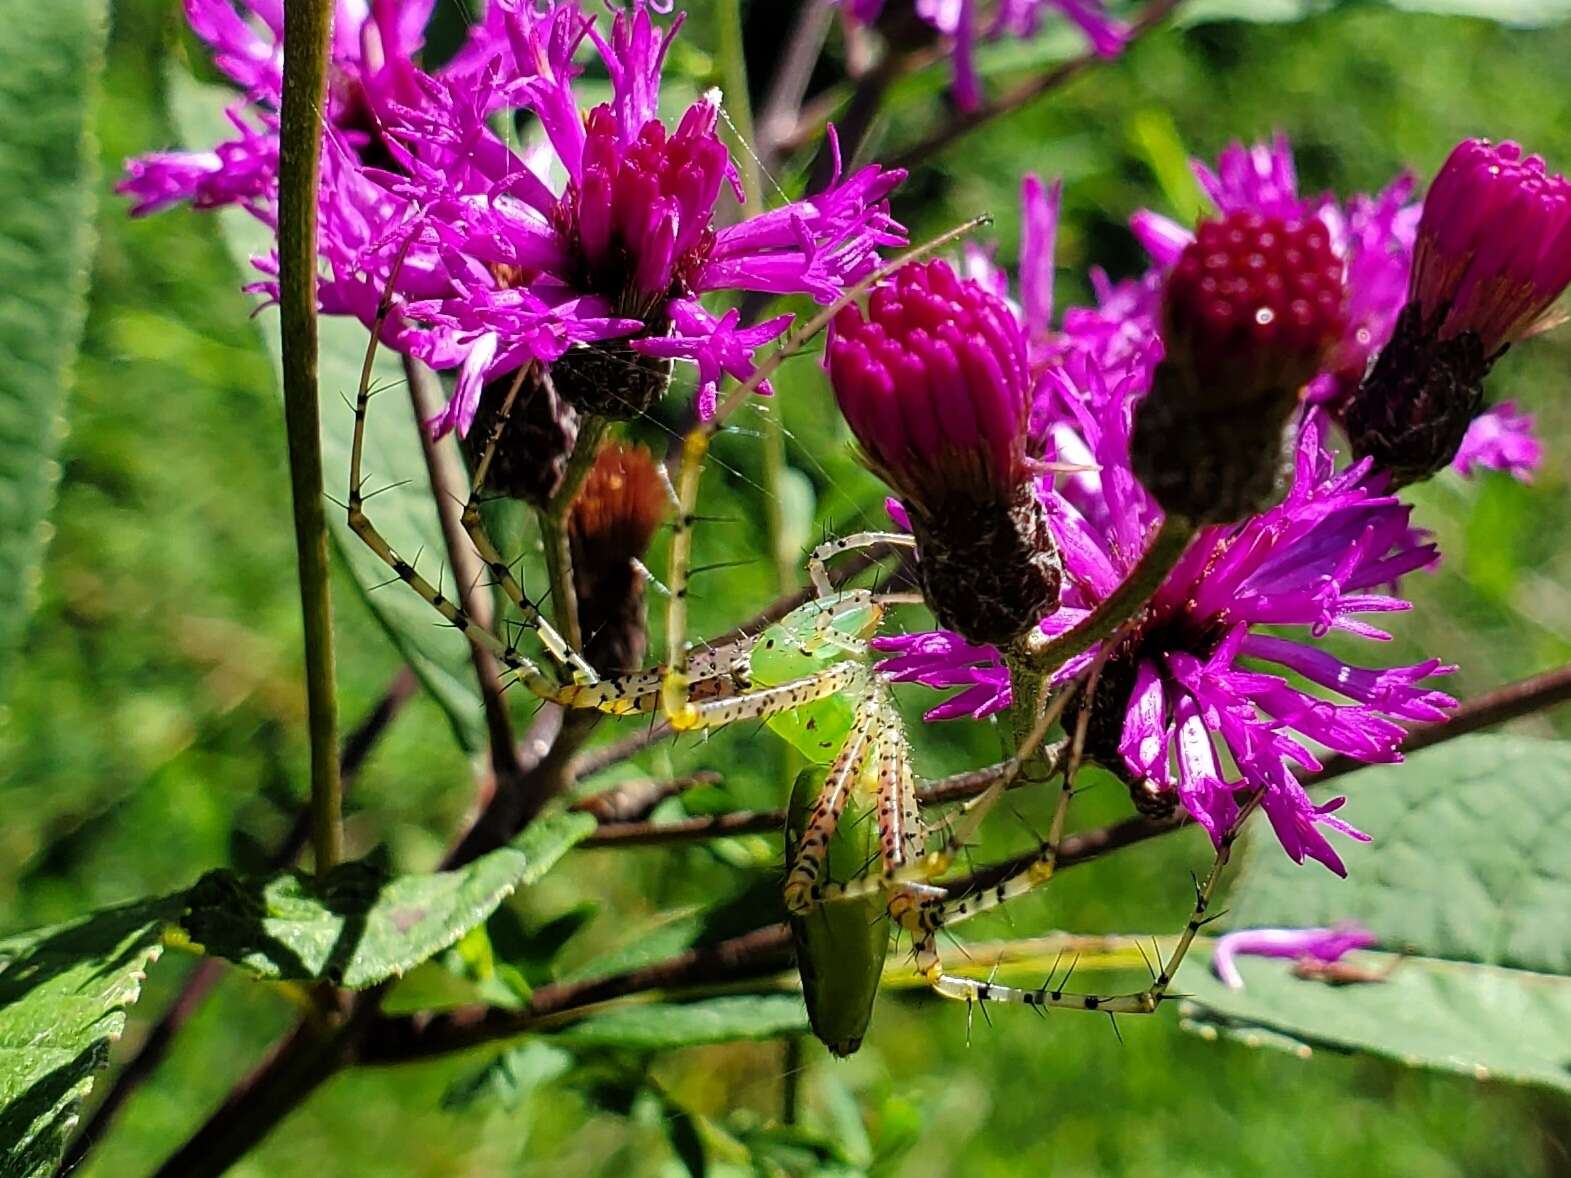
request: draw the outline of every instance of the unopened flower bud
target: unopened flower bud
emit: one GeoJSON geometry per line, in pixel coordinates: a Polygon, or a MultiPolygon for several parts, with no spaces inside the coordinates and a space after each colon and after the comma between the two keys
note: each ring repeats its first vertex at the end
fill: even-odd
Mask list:
{"type": "MultiPolygon", "coordinates": [[[[496,444],[483,489],[489,493],[517,499],[543,510],[560,486],[579,432],[579,414],[559,396],[551,381],[542,378],[533,366],[525,374],[496,444]]],[[[497,426],[497,417],[518,377],[516,369],[484,384],[472,427],[459,438],[471,467],[479,463],[497,426]]]]}
{"type": "Polygon", "coordinates": [[[1327,229],[1317,220],[1293,220],[1236,211],[1219,220],[1203,223],[1168,277],[1162,299],[1165,357],[1154,377],[1152,389],[1136,411],[1132,447],[1134,471],[1165,511],[1202,523],[1236,521],[1269,507],[1279,496],[1288,472],[1291,443],[1288,427],[1303,387],[1318,371],[1345,328],[1343,265],[1332,250],[1327,229]]]}
{"type": "Polygon", "coordinates": [[[610,441],[603,445],[573,504],[567,523],[579,622],[584,641],[583,654],[598,673],[609,674],[633,670],[642,666],[647,643],[644,613],[644,576],[640,562],[667,509],[667,494],[654,460],[646,449],[610,441]]]}
{"type": "Polygon", "coordinates": [[[1406,304],[1391,339],[1357,392],[1343,409],[1343,422],[1357,456],[1371,458],[1400,484],[1422,480],[1451,464],[1472,421],[1485,407],[1483,382],[1494,362],[1513,343],[1533,331],[1571,280],[1571,184],[1563,175],[1548,173],[1540,156],[1523,156],[1519,145],[1474,139],[1458,144],[1438,174],[1423,204],[1406,304]]]}
{"type": "Polygon", "coordinates": [[[1025,456],[1029,384],[1024,337],[1008,306],[977,283],[959,279],[945,262],[909,264],[871,293],[866,314],[847,306],[836,318],[826,360],[837,400],[871,467],[900,497],[917,538],[924,594],[941,624],[972,641],[1006,647],[1030,630],[1058,604],[1062,568],[1025,456]]]}

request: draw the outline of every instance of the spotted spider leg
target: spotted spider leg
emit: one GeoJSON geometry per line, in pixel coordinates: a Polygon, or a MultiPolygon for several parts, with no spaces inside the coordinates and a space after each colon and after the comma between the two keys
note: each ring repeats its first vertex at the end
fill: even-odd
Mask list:
{"type": "MultiPolygon", "coordinates": [[[[358,537],[397,575],[470,641],[492,653],[510,674],[535,696],[571,708],[588,708],[618,715],[652,712],[659,705],[664,668],[587,682],[562,685],[546,675],[511,642],[506,642],[473,620],[459,603],[448,598],[395,551],[364,511],[363,460],[365,422],[372,393],[371,380],[382,326],[391,312],[391,283],[382,300],[366,351],[355,408],[347,509],[348,524],[358,537]]],[[[694,704],[689,728],[706,729],[753,718],[766,718],[842,692],[866,672],[864,663],[850,658],[808,675],[764,688],[730,691],[748,647],[745,642],[697,655],[689,660],[689,677],[700,701],[694,704]]],[[[549,631],[563,650],[568,649],[553,629],[549,631]]]]}
{"type": "MultiPolygon", "coordinates": [[[[529,627],[534,629],[553,660],[577,683],[595,684],[599,677],[586,661],[540,613],[524,593],[510,566],[499,554],[484,525],[480,510],[481,492],[515,404],[532,366],[519,368],[493,421],[480,459],[476,466],[469,495],[460,517],[461,524],[492,576],[529,627]]],[[[549,376],[541,367],[536,374],[541,381],[549,381],[549,376]]]]}
{"type": "MultiPolygon", "coordinates": [[[[921,849],[929,826],[919,817],[901,819],[907,845],[898,862],[887,862],[883,876],[824,886],[824,900],[856,900],[878,891],[906,887],[910,894],[893,915],[918,946],[937,932],[937,926],[928,926],[949,899],[949,891],[934,883],[952,868],[958,856],[972,841],[983,820],[1033,756],[1043,735],[1056,723],[1074,693],[1072,689],[1061,691],[1042,711],[1030,735],[984,792],[965,804],[942,847],[924,854],[921,849]],[[913,834],[917,838],[914,846],[908,841],[913,834]]],[[[1067,773],[1042,854],[1048,866],[1038,869],[1039,885],[1050,880],[1066,823],[1069,800],[1072,794],[1067,773]]],[[[909,790],[910,805],[917,805],[914,780],[909,790]]],[[[908,757],[903,772],[910,774],[908,757]]]]}
{"type": "Polygon", "coordinates": [[[961,897],[936,905],[924,918],[932,930],[925,945],[918,945],[918,968],[938,995],[968,1003],[1003,1002],[1045,1008],[1076,1010],[1112,1014],[1152,1014],[1170,997],[1169,988],[1198,933],[1213,918],[1207,914],[1241,828],[1258,804],[1258,794],[1242,807],[1236,821],[1220,840],[1211,867],[1204,880],[1196,882],[1194,908],[1175,946],[1146,989],[1119,995],[1072,994],[1063,990],[1068,974],[1051,990],[1051,976],[1039,989],[1024,989],[944,973],[936,951],[936,930],[995,908],[1042,885],[1039,879],[1046,850],[1018,872],[981,893],[961,897]]]}
{"type": "MultiPolygon", "coordinates": [[[[828,562],[835,557],[851,551],[885,544],[915,549],[915,540],[910,534],[895,532],[863,531],[825,542],[815,547],[808,560],[808,573],[816,594],[821,598],[833,595],[836,591],[828,576],[828,562]]],[[[893,603],[923,604],[924,598],[919,594],[884,594],[881,599],[893,603]]]]}
{"type": "Polygon", "coordinates": [[[804,917],[820,905],[858,900],[877,892],[888,893],[887,912],[898,927],[910,928],[906,914],[916,908],[922,895],[944,896],[943,890],[905,877],[920,855],[925,836],[909,754],[898,713],[884,685],[869,675],[861,687],[866,693],[858,707],[855,724],[832,765],[801,837],[796,841],[784,893],[786,908],[793,916],[804,917]],[[880,872],[857,882],[839,883],[823,879],[830,842],[851,797],[865,779],[869,767],[874,771],[874,809],[878,822],[880,872]]]}

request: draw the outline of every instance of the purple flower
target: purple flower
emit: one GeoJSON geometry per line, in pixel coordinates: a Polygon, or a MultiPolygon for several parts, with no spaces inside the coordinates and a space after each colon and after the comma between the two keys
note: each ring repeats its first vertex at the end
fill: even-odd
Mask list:
{"type": "Polygon", "coordinates": [[[1391,337],[1356,391],[1334,407],[1357,455],[1371,458],[1399,485],[1423,480],[1457,462],[1468,433],[1486,405],[1485,379],[1509,345],[1544,327],[1550,307],[1571,281],[1571,180],[1548,172],[1541,157],[1525,156],[1517,144],[1468,139],[1454,149],[1427,193],[1419,223],[1406,300],[1391,337]]]}
{"type": "Polygon", "coordinates": [[[1009,305],[979,282],[958,278],[946,262],[909,263],[870,293],[866,315],[852,304],[837,313],[825,359],[836,398],[871,468],[894,489],[917,540],[924,593],[937,618],[971,640],[1006,645],[1029,633],[1043,614],[1057,607],[1061,572],[1042,507],[1033,489],[1026,453],[1030,385],[1026,341],[1009,305]]]}
{"type": "MultiPolygon", "coordinates": [[[[1268,143],[1232,144],[1221,153],[1214,169],[1197,159],[1191,165],[1204,192],[1222,213],[1249,212],[1295,220],[1319,219],[1328,230],[1333,251],[1343,260],[1347,296],[1345,329],[1321,376],[1311,385],[1310,396],[1315,401],[1334,402],[1351,393],[1362,379],[1370,357],[1389,339],[1405,299],[1419,209],[1409,202],[1415,184],[1410,174],[1398,175],[1386,189],[1374,196],[1357,195],[1343,205],[1328,193],[1311,199],[1300,196],[1295,162],[1288,139],[1279,133],[1268,143]]],[[[1180,225],[1147,209],[1131,217],[1132,230],[1162,270],[1173,265],[1194,235],[1180,225]]]]}
{"type": "MultiPolygon", "coordinates": [[[[1323,829],[1363,837],[1335,815],[1340,799],[1316,806],[1295,775],[1319,767],[1313,745],[1369,761],[1396,761],[1406,721],[1438,720],[1455,701],[1424,681],[1452,669],[1435,660],[1385,669],[1366,668],[1321,648],[1317,641],[1334,631],[1372,642],[1389,638],[1367,615],[1407,610],[1408,604],[1381,588],[1437,560],[1436,550],[1409,525],[1410,509],[1389,494],[1366,462],[1338,472],[1328,446],[1326,414],[1310,410],[1299,435],[1290,490],[1281,504],[1231,527],[1204,528],[1135,623],[1107,653],[1099,699],[1125,700],[1122,710],[1093,725],[1092,755],[1150,795],[1175,797],[1217,839],[1236,816],[1236,790],[1263,790],[1262,805],[1288,854],[1343,868],[1323,829]]],[[[1135,405],[1147,394],[1163,347],[1155,326],[1155,288],[1149,280],[1115,286],[1103,280],[1097,308],[1068,308],[1036,358],[1031,452],[1091,468],[1038,486],[1066,578],[1059,609],[1040,622],[1049,637],[1071,628],[1117,587],[1138,561],[1161,524],[1163,513],[1130,469],[1130,436],[1135,405]]],[[[1010,679],[996,648],[940,630],[879,639],[875,645],[893,656],[880,665],[889,678],[953,691],[927,718],[983,717],[1008,707],[1010,679]]],[[[1098,654],[1093,649],[1058,670],[1060,683],[1082,672],[1098,654]]]]}
{"type": "Polygon", "coordinates": [[[1421,320],[1444,340],[1468,331],[1478,335],[1486,358],[1530,332],[1571,281],[1571,182],[1558,173],[1549,174],[1541,157],[1524,154],[1516,143],[1471,139],[1458,144],[1437,175],[1424,202],[1410,289],[1411,300],[1419,306],[1421,320]]]}
{"type": "MultiPolygon", "coordinates": [[[[984,24],[976,0],[916,0],[908,6],[922,21],[949,40],[954,78],[953,95],[957,108],[970,111],[981,105],[982,91],[975,55],[978,42],[1008,39],[1028,40],[1039,34],[1046,12],[1053,11],[1079,27],[1094,52],[1106,59],[1119,56],[1131,36],[1128,26],[1106,14],[1101,0],[1000,0],[992,19],[984,24]]],[[[886,0],[841,0],[847,18],[861,25],[871,25],[886,15],[886,0]]]]}
{"type": "MultiPolygon", "coordinates": [[[[215,65],[240,89],[244,97],[225,113],[238,134],[207,151],[154,153],[130,159],[118,191],[135,199],[132,215],[143,215],[186,201],[201,209],[238,204],[269,225],[274,224],[278,165],[278,111],[282,86],[283,3],[276,0],[226,0],[185,0],[186,17],[194,33],[210,47],[215,65]]],[[[422,47],[424,28],[435,0],[337,0],[334,11],[327,124],[356,150],[377,157],[379,112],[395,97],[406,102],[416,97],[412,59],[422,47]]],[[[463,71],[465,62],[485,52],[485,27],[478,26],[464,50],[443,72],[451,76],[463,71]]]]}
{"type": "MultiPolygon", "coordinates": [[[[437,429],[467,429],[482,384],[530,360],[564,363],[552,372],[563,395],[576,403],[606,386],[603,367],[577,373],[584,344],[598,345],[607,362],[626,372],[639,358],[691,360],[699,369],[700,405],[710,403],[720,373],[750,374],[753,350],[785,329],[787,319],[745,329],[736,315],[716,316],[701,308],[699,297],[718,290],[805,294],[824,304],[878,265],[880,248],[904,242],[904,234],[888,215],[886,197],[904,175],[870,166],[843,177],[838,166],[824,192],[718,227],[714,212],[723,189],[743,199],[734,165],[716,132],[719,104],[713,95],[691,105],[672,131],[657,115],[662,62],[681,21],[657,30],[644,3],[617,13],[607,39],[575,4],[536,5],[500,0],[494,8],[510,52],[484,69],[453,81],[425,79],[419,105],[391,104],[383,125],[398,169],[385,175],[389,190],[420,212],[422,230],[455,280],[452,289],[411,305],[411,314],[491,352],[487,363],[470,365],[437,429]],[[611,79],[612,99],[585,111],[576,96],[574,54],[587,38],[611,79]],[[521,156],[492,130],[493,122],[517,109],[532,113],[546,142],[521,156]]],[[[594,405],[594,411],[629,417],[645,406],[594,405]]]]}
{"type": "Polygon", "coordinates": [[[1266,928],[1242,930],[1226,934],[1218,939],[1213,949],[1212,968],[1217,977],[1230,989],[1241,989],[1245,985],[1234,960],[1237,955],[1254,955],[1330,964],[1339,961],[1347,952],[1373,946],[1378,941],[1373,933],[1353,922],[1345,922],[1330,928],[1281,929],[1266,928]]]}
{"type": "Polygon", "coordinates": [[[1534,434],[1533,416],[1518,411],[1513,402],[1505,401],[1487,410],[1471,422],[1452,467],[1463,475],[1470,477],[1481,467],[1508,473],[1523,482],[1530,482],[1543,457],[1543,446],[1534,434]]]}
{"type": "Polygon", "coordinates": [[[866,317],[852,304],[837,314],[825,359],[836,398],[871,467],[900,495],[908,510],[931,514],[959,490],[974,500],[1009,499],[1026,476],[1025,453],[1029,383],[1024,338],[1008,306],[978,283],[958,278],[946,262],[908,264],[871,293],[866,317]]]}

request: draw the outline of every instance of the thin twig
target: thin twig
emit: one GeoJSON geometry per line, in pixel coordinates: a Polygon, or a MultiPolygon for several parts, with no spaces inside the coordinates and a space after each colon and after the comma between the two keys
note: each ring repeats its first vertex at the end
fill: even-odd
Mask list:
{"type": "MultiPolygon", "coordinates": [[[[957,111],[944,123],[926,137],[894,158],[889,166],[910,170],[922,164],[958,139],[999,117],[1021,109],[1061,86],[1091,67],[1106,60],[1094,51],[1088,51],[1041,75],[1023,82],[996,98],[968,111],[957,111]]],[[[1167,19],[1183,0],[1152,0],[1131,25],[1131,41],[1167,19]]]]}
{"type": "MultiPolygon", "coordinates": [[[[483,583],[486,567],[462,523],[462,505],[470,483],[456,449],[441,446],[421,424],[439,411],[440,393],[431,370],[411,356],[401,356],[417,425],[417,430],[441,528],[448,562],[456,584],[456,593],[465,612],[481,629],[491,630],[495,614],[493,598],[483,583]]],[[[521,772],[510,715],[502,696],[503,684],[499,665],[490,650],[476,642],[466,642],[481,696],[488,737],[492,773],[500,789],[517,778],[521,772]]]]}
{"type": "MultiPolygon", "coordinates": [[[[661,845],[751,834],[779,832],[785,828],[786,810],[739,811],[666,822],[630,821],[603,821],[599,829],[580,845],[586,847],[607,847],[661,845]]],[[[919,805],[933,805],[964,800],[977,796],[1013,770],[1013,761],[1004,761],[983,768],[936,780],[917,790],[919,805]]],[[[1008,784],[1011,790],[1031,783],[1027,777],[1017,776],[1008,784]]],[[[1044,754],[1052,764],[1062,752],[1062,746],[1055,746],[1044,754]]]]}
{"type": "Polygon", "coordinates": [[[570,805],[570,809],[591,814],[602,823],[638,821],[646,817],[660,802],[698,786],[719,784],[723,775],[713,771],[700,771],[664,780],[644,779],[623,782],[613,787],[577,799],[570,805]]]}
{"type": "Polygon", "coordinates": [[[509,1037],[610,1000],[645,991],[686,988],[720,979],[734,981],[772,974],[788,964],[791,948],[790,930],[784,923],[766,926],[712,945],[687,950],[659,962],[605,978],[552,984],[535,989],[524,1009],[466,1008],[438,1015],[393,1017],[380,1019],[362,1041],[356,1063],[383,1064],[426,1058],[509,1037]]]}
{"type": "Polygon", "coordinates": [[[280,141],[278,232],[279,290],[283,388],[304,636],[314,842],[317,873],[324,873],[342,857],[342,836],[333,637],[318,404],[316,296],[316,220],[322,109],[325,99],[327,49],[332,9],[327,0],[301,0],[290,5],[285,24],[280,141]]]}

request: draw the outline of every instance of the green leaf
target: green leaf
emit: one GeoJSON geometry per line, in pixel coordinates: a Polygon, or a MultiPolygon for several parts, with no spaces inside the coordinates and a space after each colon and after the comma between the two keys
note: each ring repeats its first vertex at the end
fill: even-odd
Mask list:
{"type": "Polygon", "coordinates": [[[760,1040],[808,1032],[806,1013],[800,996],[791,994],[723,997],[686,1004],[631,1005],[588,1018],[554,1035],[552,1040],[576,1048],[612,1048],[644,1053],[741,1040],[760,1040]]]}
{"type": "Polygon", "coordinates": [[[1405,11],[1455,16],[1466,16],[1490,19],[1502,24],[1518,26],[1542,26],[1561,22],[1571,18],[1571,0],[1388,0],[1392,7],[1405,11]]]}
{"type": "Polygon", "coordinates": [[[574,1058],[568,1051],[540,1040],[531,1040],[501,1053],[476,1070],[459,1077],[448,1087],[441,1100],[442,1107],[448,1111],[463,1112],[481,1106],[494,1105],[511,1111],[522,1106],[537,1088],[551,1083],[567,1074],[574,1064],[574,1058]]]}
{"type": "MultiPolygon", "coordinates": [[[[379,351],[372,387],[385,390],[373,397],[367,416],[363,468],[367,478],[367,513],[392,547],[436,582],[446,551],[402,365],[385,347],[379,351]]],[[[483,713],[465,638],[441,622],[431,606],[403,585],[387,584],[392,573],[348,527],[343,511],[329,503],[328,516],[335,547],[374,616],[447,715],[461,744],[470,751],[484,745],[483,713]]],[[[319,373],[323,460],[328,494],[342,501],[346,496],[354,415],[351,406],[357,393],[369,333],[354,319],[326,315],[319,320],[320,348],[319,373]]],[[[169,78],[170,101],[177,126],[188,144],[204,148],[226,136],[222,110],[233,94],[223,88],[200,84],[177,70],[169,78]]],[[[271,230],[241,210],[223,209],[217,215],[225,242],[248,282],[259,276],[250,265],[250,258],[268,254],[274,246],[271,230]]],[[[255,319],[277,372],[280,323],[275,309],[265,309],[255,319]]],[[[274,381],[281,402],[281,381],[274,381]]]]}
{"type": "Polygon", "coordinates": [[[190,910],[182,922],[189,936],[209,953],[236,961],[263,978],[282,980],[329,980],[350,988],[364,988],[403,973],[451,945],[486,918],[515,888],[536,883],[571,847],[595,829],[592,816],[574,813],[536,821],[518,840],[455,871],[390,878],[365,861],[340,865],[322,881],[296,871],[258,880],[243,879],[226,870],[208,873],[189,893],[190,910]]]}
{"type": "Polygon", "coordinates": [[[1571,1089],[1571,858],[1571,745],[1514,737],[1473,735],[1416,754],[1404,765],[1371,767],[1347,781],[1349,818],[1373,837],[1373,843],[1345,848],[1349,879],[1290,863],[1268,836],[1252,842],[1229,919],[1233,927],[1316,927],[1355,919],[1375,932],[1385,953],[1363,955],[1359,964],[1396,965],[1386,982],[1336,987],[1292,976],[1290,962],[1245,960],[1245,989],[1230,992],[1199,965],[1185,969],[1178,988],[1193,994],[1195,1026],[1272,1046],[1368,1051],[1416,1065],[1571,1089]]]}
{"type": "Polygon", "coordinates": [[[126,1011],[139,997],[145,969],[161,953],[163,925],[180,912],[180,900],[159,899],[109,910],[0,942],[0,1175],[10,1178],[42,1178],[55,1173],[81,1103],[91,1088],[95,1074],[107,1064],[110,1043],[119,1037],[125,1025],[126,1011]]]}
{"type": "Polygon", "coordinates": [[[0,262],[5,274],[4,310],[0,314],[0,689],[9,678],[10,664],[35,600],[49,513],[59,472],[56,459],[64,428],[62,416],[68,379],[84,324],[88,261],[91,249],[96,172],[88,127],[89,111],[95,100],[106,25],[103,0],[64,0],[56,5],[12,4],[0,33],[0,262]]]}

